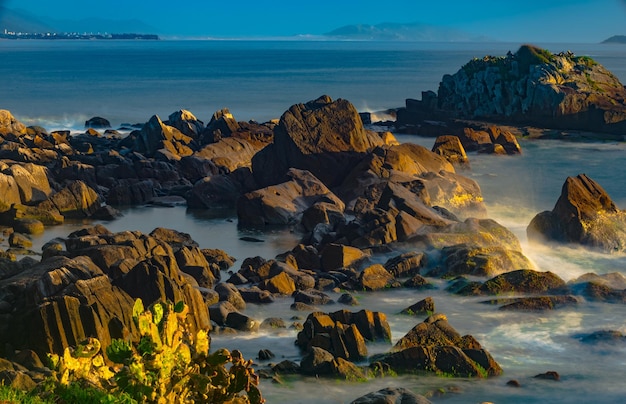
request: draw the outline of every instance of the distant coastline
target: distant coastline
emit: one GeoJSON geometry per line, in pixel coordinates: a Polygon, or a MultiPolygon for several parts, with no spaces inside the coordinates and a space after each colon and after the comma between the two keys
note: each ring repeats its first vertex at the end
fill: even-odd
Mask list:
{"type": "Polygon", "coordinates": [[[126,33],[119,34],[99,33],[57,33],[53,32],[37,33],[13,32],[5,29],[3,33],[0,33],[0,39],[21,40],[33,40],[31,39],[44,40],[160,40],[159,36],[154,34],[148,34],[126,33]]]}

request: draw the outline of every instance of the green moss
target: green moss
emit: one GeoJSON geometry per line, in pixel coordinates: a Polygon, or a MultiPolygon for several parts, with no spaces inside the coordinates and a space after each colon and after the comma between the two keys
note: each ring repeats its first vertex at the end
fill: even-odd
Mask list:
{"type": "Polygon", "coordinates": [[[515,55],[518,61],[520,72],[524,73],[528,73],[530,69],[530,66],[551,63],[554,59],[554,55],[547,50],[528,44],[526,44],[521,46],[515,55]]]}
{"type": "Polygon", "coordinates": [[[13,403],[36,404],[46,404],[50,401],[46,401],[39,397],[25,392],[20,391],[4,385],[5,384],[0,384],[0,403],[13,403]]]}
{"type": "Polygon", "coordinates": [[[580,64],[588,67],[592,67],[598,65],[598,62],[597,62],[592,58],[588,56],[578,56],[580,57],[575,57],[572,59],[576,64],[580,64]]]}

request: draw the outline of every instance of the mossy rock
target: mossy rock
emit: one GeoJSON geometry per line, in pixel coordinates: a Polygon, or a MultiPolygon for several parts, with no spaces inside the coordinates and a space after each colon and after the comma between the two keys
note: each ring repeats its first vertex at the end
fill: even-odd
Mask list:
{"type": "Polygon", "coordinates": [[[554,58],[553,54],[547,50],[528,44],[523,44],[518,50],[515,55],[518,61],[520,72],[528,73],[532,65],[546,64],[551,62],[554,58]]]}
{"type": "Polygon", "coordinates": [[[486,281],[479,289],[480,293],[487,294],[496,295],[508,293],[542,293],[548,291],[556,291],[563,290],[567,287],[565,281],[555,274],[551,272],[541,272],[528,269],[521,269],[514,271],[508,272],[494,277],[486,281]]]}

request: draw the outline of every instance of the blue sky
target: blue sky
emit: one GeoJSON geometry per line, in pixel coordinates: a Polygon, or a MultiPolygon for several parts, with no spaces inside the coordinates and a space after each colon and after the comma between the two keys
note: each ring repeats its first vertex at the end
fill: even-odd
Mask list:
{"type": "Polygon", "coordinates": [[[626,35],[626,0],[531,0],[517,1],[495,0],[466,0],[430,1],[406,0],[389,2],[366,0],[316,0],[312,2],[265,0],[233,0],[227,1],[187,0],[179,3],[161,0],[143,1],[121,0],[93,1],[65,0],[0,0],[8,8],[25,10],[48,18],[77,20],[95,16],[108,19],[139,19],[157,29],[159,35],[234,37],[257,36],[287,36],[297,34],[319,35],[347,24],[376,24],[386,22],[410,23],[417,22],[450,27],[476,34],[482,34],[500,40],[554,42],[597,42],[615,34],[626,35]]]}

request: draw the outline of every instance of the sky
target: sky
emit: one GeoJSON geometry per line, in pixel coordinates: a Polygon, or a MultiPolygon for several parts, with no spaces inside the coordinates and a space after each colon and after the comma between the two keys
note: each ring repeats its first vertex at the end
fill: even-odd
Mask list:
{"type": "Polygon", "coordinates": [[[389,2],[377,0],[316,0],[312,2],[260,0],[187,0],[180,3],[162,0],[141,1],[121,0],[93,1],[89,0],[0,0],[0,5],[13,9],[22,9],[46,18],[77,20],[94,17],[109,19],[138,19],[155,28],[158,35],[209,37],[261,37],[303,35],[320,35],[349,24],[410,23],[417,22],[447,27],[504,41],[565,42],[598,42],[614,35],[626,35],[626,0],[438,0],[404,0],[389,2]]]}

